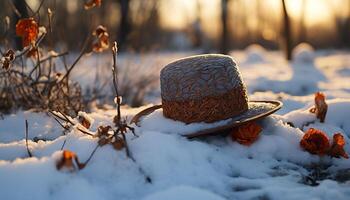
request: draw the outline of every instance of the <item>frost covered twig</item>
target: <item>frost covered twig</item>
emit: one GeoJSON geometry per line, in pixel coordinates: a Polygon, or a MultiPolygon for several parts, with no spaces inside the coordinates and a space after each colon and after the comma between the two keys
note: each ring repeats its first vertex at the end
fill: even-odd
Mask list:
{"type": "Polygon", "coordinates": [[[117,47],[117,42],[114,42],[113,45],[112,49],[113,61],[112,74],[113,72],[113,84],[115,91],[115,95],[116,95],[115,99],[115,103],[117,107],[117,114],[114,118],[114,122],[117,129],[114,132],[114,137],[119,137],[117,136],[121,135],[125,145],[126,153],[129,158],[133,159],[128,146],[125,135],[127,131],[128,130],[129,130],[136,136],[134,128],[128,125],[127,121],[121,119],[121,109],[120,111],[121,105],[121,98],[119,95],[118,89],[117,68],[116,61],[118,48],[117,47]]]}
{"type": "MultiPolygon", "coordinates": [[[[114,121],[116,128],[114,131],[113,137],[115,138],[115,141],[122,136],[122,140],[125,148],[127,157],[131,159],[134,163],[137,163],[135,158],[133,157],[128,145],[127,140],[125,135],[129,129],[133,134],[134,136],[139,137],[135,134],[135,130],[133,127],[129,126],[126,120],[127,119],[123,120],[121,118],[121,109],[120,111],[121,105],[121,98],[119,95],[118,87],[117,66],[116,61],[118,48],[117,47],[117,42],[114,42],[112,47],[113,63],[112,74],[113,72],[113,85],[115,90],[115,94],[116,96],[115,101],[117,108],[117,116],[115,116],[113,121],[114,121]]],[[[140,173],[144,175],[146,182],[151,183],[152,179],[147,175],[141,167],[139,167],[139,169],[140,173]]]]}
{"type": "Polygon", "coordinates": [[[59,115],[53,111],[49,111],[50,114],[52,114],[56,122],[58,122],[62,128],[64,128],[66,130],[70,130],[71,127],[75,126],[76,130],[80,131],[82,133],[90,136],[94,136],[94,134],[89,132],[85,130],[84,130],[78,126],[75,125],[79,124],[75,122],[70,119],[69,118],[69,117],[62,112],[61,111],[57,111],[61,114],[59,115]],[[65,122],[66,123],[70,124],[70,126],[66,126],[61,123],[58,119],[59,119],[65,122]]]}

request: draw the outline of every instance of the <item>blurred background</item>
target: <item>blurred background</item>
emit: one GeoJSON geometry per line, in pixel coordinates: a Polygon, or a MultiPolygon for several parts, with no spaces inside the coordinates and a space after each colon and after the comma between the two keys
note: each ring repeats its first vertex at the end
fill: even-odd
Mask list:
{"type": "MultiPolygon", "coordinates": [[[[109,35],[109,42],[117,41],[119,52],[118,56],[119,84],[120,93],[123,98],[123,103],[136,107],[150,103],[160,103],[159,71],[168,63],[179,58],[191,55],[205,53],[222,53],[232,55],[239,65],[250,93],[254,94],[253,98],[260,99],[259,92],[270,91],[274,93],[268,93],[269,98],[274,95],[278,98],[287,98],[283,93],[294,95],[310,95],[317,91],[326,91],[328,96],[350,98],[349,88],[350,66],[350,0],[0,0],[0,54],[9,49],[21,49],[21,40],[15,35],[15,25],[19,19],[34,16],[40,26],[45,26],[49,33],[40,44],[40,51],[45,55],[52,50],[60,53],[69,51],[69,55],[55,59],[52,66],[58,72],[62,73],[78,56],[86,37],[99,25],[105,26],[109,35]],[[101,4],[87,10],[83,6],[91,2],[101,4]]],[[[81,90],[84,105],[98,105],[113,104],[114,92],[111,73],[112,59],[111,52],[106,48],[104,53],[86,53],[72,72],[71,78],[78,83],[81,90]]],[[[25,66],[35,66],[36,59],[28,58],[25,66]]]]}
{"type": "MultiPolygon", "coordinates": [[[[18,18],[29,16],[40,7],[40,24],[48,25],[47,8],[51,9],[53,13],[52,21],[53,33],[53,46],[62,48],[78,50],[83,39],[92,29],[101,24],[107,27],[111,40],[117,40],[122,51],[134,51],[138,52],[168,50],[170,51],[197,50],[204,52],[217,52],[226,53],[230,50],[244,48],[251,44],[256,43],[268,49],[292,48],[299,43],[304,42],[310,43],[314,48],[350,48],[350,0],[103,0],[101,6],[92,9],[88,13],[84,9],[85,0],[1,0],[0,5],[0,18],[4,21],[7,15],[11,22],[12,32],[18,18]]],[[[5,28],[2,22],[1,29],[5,28]]]]}

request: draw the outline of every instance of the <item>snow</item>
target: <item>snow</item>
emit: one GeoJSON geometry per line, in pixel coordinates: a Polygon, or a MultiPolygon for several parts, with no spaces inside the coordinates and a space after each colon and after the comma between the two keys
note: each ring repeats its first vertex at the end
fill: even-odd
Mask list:
{"type": "Polygon", "coordinates": [[[78,117],[80,117],[85,120],[91,125],[94,123],[94,119],[87,114],[86,112],[80,111],[78,113],[78,117]]]}
{"type": "Polygon", "coordinates": [[[309,44],[305,43],[300,43],[302,44],[299,44],[293,49],[292,54],[293,62],[304,63],[310,63],[314,62],[315,56],[315,52],[313,47],[309,44]]]}
{"type": "MultiPolygon", "coordinates": [[[[70,172],[57,170],[55,165],[62,155],[60,148],[66,139],[66,144],[64,148],[75,152],[81,161],[86,161],[96,144],[98,139],[73,130],[63,136],[61,127],[47,113],[36,113],[32,111],[20,111],[3,117],[0,121],[0,199],[84,199],[88,200],[103,199],[153,200],[162,199],[198,199],[209,200],[232,199],[291,199],[328,199],[347,200],[350,193],[350,178],[346,179],[346,171],[350,165],[350,160],[313,155],[301,149],[299,143],[305,131],[311,127],[323,130],[331,138],[334,133],[339,132],[344,135],[346,140],[345,151],[350,153],[350,124],[349,120],[350,104],[349,76],[350,66],[349,52],[315,51],[315,59],[313,63],[296,64],[296,62],[286,63],[281,57],[281,53],[264,51],[264,62],[246,62],[247,52],[232,52],[242,72],[243,79],[247,85],[251,100],[261,100],[278,99],[284,103],[284,107],[276,113],[258,122],[264,129],[256,142],[250,146],[244,146],[232,141],[229,136],[212,136],[199,139],[189,140],[181,136],[184,132],[196,130],[213,125],[193,124],[187,125],[164,118],[160,109],[152,113],[146,121],[141,121],[141,128],[134,125],[138,138],[128,132],[127,137],[130,150],[135,162],[127,157],[124,150],[118,152],[109,145],[101,146],[86,167],[80,171],[70,172]],[[313,114],[308,111],[314,104],[313,92],[320,90],[327,95],[328,110],[325,123],[318,122],[313,114]],[[313,165],[330,166],[327,170],[331,177],[318,181],[319,185],[313,187],[305,184],[303,179],[311,173],[311,169],[313,165]],[[29,121],[29,148],[35,157],[29,158],[26,150],[24,121],[29,121]],[[346,181],[342,183],[333,177],[340,174],[346,181]],[[148,183],[146,176],[150,177],[152,181],[148,183]],[[293,123],[296,128],[291,127],[288,122],[293,123]],[[43,140],[32,141],[35,137],[43,140]]],[[[116,109],[105,105],[105,109],[95,108],[89,113],[82,113],[85,118],[94,121],[90,130],[95,132],[99,125],[113,125],[112,119],[117,113],[116,109]]],[[[147,97],[149,105],[137,108],[122,107],[122,114],[129,119],[139,111],[159,102],[159,88],[155,88],[156,92],[152,93],[147,97]]],[[[78,66],[81,70],[73,71],[75,77],[87,85],[91,83],[92,69],[97,69],[93,62],[88,65],[84,62],[78,66]],[[85,72],[87,76],[79,76],[85,72]]],[[[158,66],[183,55],[172,55],[162,54],[163,60],[147,64],[158,66]]]]}
{"type": "Polygon", "coordinates": [[[175,121],[164,117],[162,113],[162,109],[160,109],[155,111],[149,115],[142,118],[140,123],[140,127],[141,127],[145,130],[156,131],[160,131],[166,133],[168,133],[184,135],[195,132],[195,131],[224,125],[231,120],[224,120],[212,123],[206,123],[202,122],[200,123],[196,123],[186,124],[180,121],[175,121]]]}
{"type": "Polygon", "coordinates": [[[205,190],[203,190],[189,186],[178,186],[171,188],[161,192],[154,194],[151,195],[143,199],[146,200],[165,200],[163,199],[172,200],[179,200],[177,199],[188,200],[198,199],[207,200],[225,200],[219,196],[205,190]]]}
{"type": "Polygon", "coordinates": [[[246,49],[246,54],[247,56],[245,62],[248,63],[261,63],[266,61],[265,58],[266,50],[261,46],[257,44],[251,44],[253,45],[249,45],[246,49]]]}

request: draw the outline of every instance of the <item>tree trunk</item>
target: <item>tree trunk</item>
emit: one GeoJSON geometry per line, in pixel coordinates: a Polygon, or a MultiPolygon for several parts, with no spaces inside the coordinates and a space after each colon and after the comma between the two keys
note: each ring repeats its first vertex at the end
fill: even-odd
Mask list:
{"type": "Polygon", "coordinates": [[[344,25],[344,31],[342,35],[343,37],[344,47],[346,48],[350,48],[350,0],[348,0],[348,14],[345,20],[344,25]]]}
{"type": "Polygon", "coordinates": [[[255,36],[254,41],[255,39],[254,43],[259,43],[259,42],[262,38],[263,23],[264,21],[261,6],[262,8],[261,3],[263,1],[257,0],[256,0],[255,5],[256,3],[256,15],[257,23],[257,27],[255,31],[255,36]]]}
{"type": "Polygon", "coordinates": [[[202,36],[201,19],[201,8],[200,1],[198,0],[196,2],[196,17],[195,22],[194,20],[192,27],[193,25],[193,39],[192,41],[193,47],[197,48],[201,48],[202,46],[202,36]]]}
{"type": "Polygon", "coordinates": [[[287,60],[291,60],[292,48],[292,39],[290,21],[287,10],[285,0],[282,0],[283,16],[283,28],[284,26],[283,34],[284,44],[285,56],[287,60]]]}
{"type": "Polygon", "coordinates": [[[129,14],[129,8],[130,0],[120,0],[120,7],[121,19],[119,27],[118,44],[121,50],[125,49],[127,38],[130,31],[129,14]]]}
{"type": "Polygon", "coordinates": [[[228,36],[228,26],[227,19],[228,1],[230,0],[221,0],[221,16],[222,32],[221,37],[220,52],[223,54],[227,54],[228,52],[229,39],[228,36]]]}
{"type": "Polygon", "coordinates": [[[307,33],[306,30],[305,19],[305,15],[307,4],[307,0],[302,0],[302,4],[300,20],[299,29],[299,40],[297,41],[301,42],[299,43],[306,42],[307,33]]]}
{"type": "MultiPolygon", "coordinates": [[[[14,27],[13,30],[15,30],[15,27],[19,19],[24,18],[25,18],[29,17],[28,12],[26,5],[25,0],[14,0],[13,2],[16,9],[13,14],[14,19],[12,25],[14,27]]],[[[23,47],[22,43],[22,39],[21,38],[16,36],[16,34],[14,34],[14,38],[15,44],[17,49],[22,49],[23,47]]]]}

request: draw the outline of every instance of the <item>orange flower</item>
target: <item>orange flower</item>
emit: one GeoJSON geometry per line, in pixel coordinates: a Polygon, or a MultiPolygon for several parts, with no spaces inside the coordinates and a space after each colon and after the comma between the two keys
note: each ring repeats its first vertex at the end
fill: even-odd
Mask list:
{"type": "Polygon", "coordinates": [[[56,163],[56,168],[59,170],[63,168],[66,168],[72,171],[76,169],[74,162],[75,162],[78,167],[78,169],[81,169],[85,167],[85,165],[79,162],[79,160],[76,154],[75,153],[68,150],[64,150],[62,154],[62,158],[56,163]]]}
{"type": "Polygon", "coordinates": [[[324,122],[328,108],[328,106],[326,102],[325,101],[325,95],[322,93],[321,92],[317,92],[316,94],[315,92],[315,107],[310,110],[310,112],[315,113],[318,119],[320,119],[320,122],[324,122]]]}
{"type": "Polygon", "coordinates": [[[236,141],[241,144],[244,145],[248,145],[248,146],[255,142],[259,136],[260,132],[262,131],[262,127],[257,124],[258,123],[252,122],[251,122],[234,129],[233,130],[231,133],[232,140],[236,141]]]}
{"type": "Polygon", "coordinates": [[[307,130],[307,131],[300,142],[301,147],[310,153],[320,155],[325,155],[328,151],[330,147],[330,144],[328,136],[323,132],[319,130],[312,128],[311,128],[307,130]]]}
{"type": "Polygon", "coordinates": [[[73,160],[76,158],[76,154],[73,152],[66,150],[64,151],[63,151],[61,160],[58,162],[57,162],[56,166],[58,170],[59,170],[65,167],[66,168],[71,170],[75,169],[74,168],[73,160]]]}
{"type": "Polygon", "coordinates": [[[19,20],[16,25],[16,35],[22,37],[23,46],[25,47],[30,45],[30,44],[36,40],[39,32],[38,28],[38,24],[36,22],[33,18],[25,18],[19,20]]]}
{"type": "Polygon", "coordinates": [[[337,133],[333,135],[333,143],[331,148],[329,152],[329,154],[330,156],[340,158],[338,157],[343,157],[347,159],[349,158],[348,154],[346,153],[344,149],[345,143],[344,136],[339,133],[337,133]]]}

